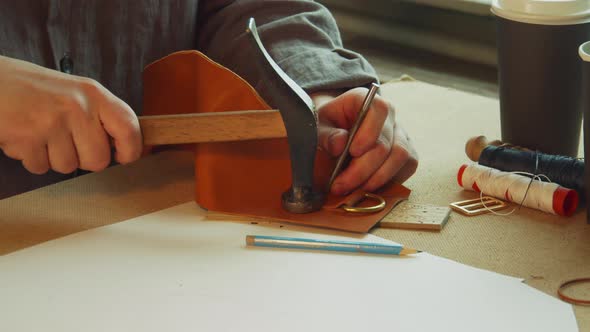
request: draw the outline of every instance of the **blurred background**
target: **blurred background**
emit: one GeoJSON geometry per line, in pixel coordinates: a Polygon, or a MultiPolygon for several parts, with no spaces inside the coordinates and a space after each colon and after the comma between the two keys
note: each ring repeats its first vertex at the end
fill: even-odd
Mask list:
{"type": "Polygon", "coordinates": [[[331,10],[339,25],[345,47],[363,54],[376,68],[383,82],[398,78],[405,73],[418,80],[496,98],[498,97],[495,39],[495,22],[490,10],[492,0],[318,0],[331,10]]]}

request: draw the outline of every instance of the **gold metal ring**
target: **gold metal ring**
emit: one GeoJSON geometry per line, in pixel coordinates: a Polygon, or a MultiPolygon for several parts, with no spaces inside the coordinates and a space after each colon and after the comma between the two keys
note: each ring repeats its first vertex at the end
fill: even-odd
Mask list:
{"type": "Polygon", "coordinates": [[[357,213],[373,213],[378,212],[384,209],[386,205],[385,200],[380,196],[375,194],[369,193],[364,193],[364,198],[370,198],[379,202],[375,205],[366,207],[351,206],[347,205],[342,205],[342,209],[348,212],[357,213]]]}

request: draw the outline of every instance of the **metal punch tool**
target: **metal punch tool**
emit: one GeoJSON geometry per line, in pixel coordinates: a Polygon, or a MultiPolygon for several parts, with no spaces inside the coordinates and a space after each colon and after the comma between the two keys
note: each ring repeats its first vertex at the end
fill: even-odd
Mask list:
{"type": "MultiPolygon", "coordinates": [[[[355,122],[350,130],[348,139],[343,152],[339,157],[330,177],[326,190],[329,193],[333,184],[334,180],[340,173],[343,168],[349,163],[351,158],[349,150],[353,140],[357,132],[364,120],[367,114],[373,100],[380,86],[373,82],[364,100],[355,122]]],[[[372,213],[380,211],[384,209],[386,205],[385,200],[381,196],[371,193],[365,193],[364,196],[352,205],[344,205],[340,208],[348,212],[357,213],[372,213]],[[355,205],[364,200],[365,199],[370,199],[376,201],[375,205],[362,207],[355,205]]]]}

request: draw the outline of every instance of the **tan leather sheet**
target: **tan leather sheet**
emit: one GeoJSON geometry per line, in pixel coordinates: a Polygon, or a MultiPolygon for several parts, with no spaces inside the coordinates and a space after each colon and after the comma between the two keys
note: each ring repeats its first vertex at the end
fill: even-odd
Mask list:
{"type": "MultiPolygon", "coordinates": [[[[269,218],[305,225],[317,226],[355,232],[367,232],[401,200],[409,196],[410,190],[398,184],[391,184],[382,189],[380,193],[386,200],[386,208],[380,212],[371,214],[356,214],[328,208],[310,214],[295,214],[287,212],[281,207],[281,194],[291,185],[291,169],[289,157],[289,149],[286,138],[262,140],[214,143],[202,143],[195,146],[195,200],[200,206],[213,211],[269,218]]],[[[144,115],[151,115],[271,109],[248,83],[231,71],[196,51],[183,51],[172,54],[149,65],[144,71],[144,115]]],[[[315,181],[319,188],[324,188],[336,161],[318,148],[315,167],[315,181]]],[[[342,198],[329,196],[327,207],[342,198]]]]}

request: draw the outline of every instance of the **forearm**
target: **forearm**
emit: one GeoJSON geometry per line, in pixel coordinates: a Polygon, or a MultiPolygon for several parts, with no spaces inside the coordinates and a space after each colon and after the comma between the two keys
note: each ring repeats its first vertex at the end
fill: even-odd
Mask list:
{"type": "Polygon", "coordinates": [[[203,20],[207,22],[200,30],[199,48],[211,58],[229,68],[248,81],[264,96],[264,86],[259,77],[252,58],[253,53],[244,30],[250,17],[256,18],[259,33],[262,41],[273,58],[285,72],[309,93],[327,90],[345,90],[359,86],[365,86],[378,80],[374,70],[362,56],[349,50],[343,48],[336,23],[326,8],[319,4],[311,1],[253,1],[209,1],[203,11],[205,16],[203,20]]]}

